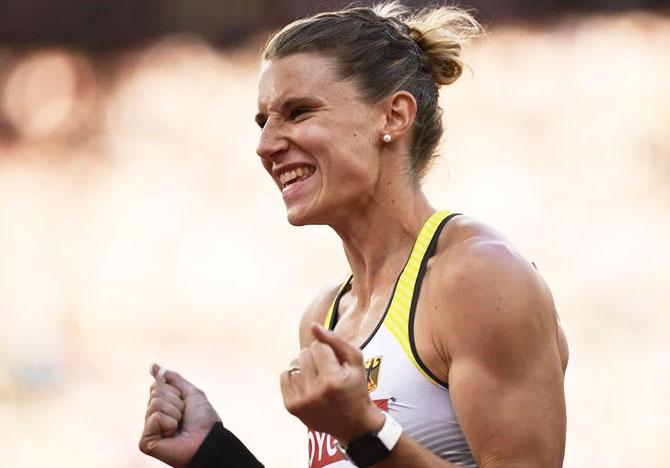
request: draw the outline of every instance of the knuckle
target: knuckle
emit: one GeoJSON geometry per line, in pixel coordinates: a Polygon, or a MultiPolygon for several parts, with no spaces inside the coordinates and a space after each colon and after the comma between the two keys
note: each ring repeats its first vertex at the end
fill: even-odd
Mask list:
{"type": "Polygon", "coordinates": [[[147,454],[149,453],[149,449],[148,445],[145,441],[144,439],[141,439],[138,444],[138,447],[141,452],[147,454]]]}
{"type": "Polygon", "coordinates": [[[156,400],[154,399],[152,399],[149,403],[147,407],[147,412],[146,410],[147,415],[150,415],[156,412],[157,411],[157,407],[158,405],[156,400]]]}
{"type": "Polygon", "coordinates": [[[297,411],[297,404],[296,406],[294,402],[285,402],[285,407],[289,413],[295,415],[297,411]]]}
{"type": "Polygon", "coordinates": [[[157,407],[158,407],[162,406],[165,402],[165,400],[163,398],[159,397],[154,397],[150,402],[150,406],[157,407]]]}
{"type": "Polygon", "coordinates": [[[293,415],[296,416],[300,413],[303,408],[303,402],[297,399],[293,399],[285,401],[285,406],[288,412],[293,415]]]}
{"type": "Polygon", "coordinates": [[[178,421],[174,418],[167,415],[163,415],[165,416],[163,418],[165,423],[169,430],[176,429],[178,425],[178,421]]]}

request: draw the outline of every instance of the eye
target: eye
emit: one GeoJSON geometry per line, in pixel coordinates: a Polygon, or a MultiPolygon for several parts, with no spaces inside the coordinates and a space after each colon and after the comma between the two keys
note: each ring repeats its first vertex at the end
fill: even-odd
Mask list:
{"type": "Polygon", "coordinates": [[[305,107],[296,107],[289,113],[290,120],[294,120],[301,116],[310,111],[311,110],[305,107]]]}
{"type": "Polygon", "coordinates": [[[263,129],[267,121],[267,118],[257,118],[256,121],[257,124],[261,130],[263,129]]]}

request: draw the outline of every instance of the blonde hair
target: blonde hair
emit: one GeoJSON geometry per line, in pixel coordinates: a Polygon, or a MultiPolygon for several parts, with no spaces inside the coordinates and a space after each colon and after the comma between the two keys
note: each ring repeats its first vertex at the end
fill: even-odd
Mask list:
{"type": "Polygon", "coordinates": [[[316,52],[335,59],[341,79],[353,79],[357,81],[364,97],[372,102],[378,102],[400,90],[410,91],[417,103],[417,113],[414,125],[410,165],[413,174],[418,181],[426,173],[443,132],[442,111],[438,104],[439,86],[452,84],[462,74],[463,66],[460,56],[463,44],[481,33],[482,28],[469,11],[453,6],[433,7],[414,12],[395,0],[370,7],[350,7],[337,11],[323,13],[293,22],[271,36],[263,53],[263,59],[270,60],[301,52],[316,52]]]}

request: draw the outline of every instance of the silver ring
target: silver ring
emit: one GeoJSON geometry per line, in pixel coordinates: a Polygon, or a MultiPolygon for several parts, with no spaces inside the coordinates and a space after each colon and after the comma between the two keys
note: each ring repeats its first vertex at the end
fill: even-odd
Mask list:
{"type": "Polygon", "coordinates": [[[301,368],[297,365],[291,365],[288,370],[288,375],[290,376],[294,373],[299,373],[301,372],[301,368]]]}

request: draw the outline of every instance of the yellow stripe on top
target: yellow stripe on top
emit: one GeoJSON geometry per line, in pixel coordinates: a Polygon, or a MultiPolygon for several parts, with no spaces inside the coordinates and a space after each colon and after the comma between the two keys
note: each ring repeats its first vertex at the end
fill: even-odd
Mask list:
{"type": "Polygon", "coordinates": [[[399,278],[397,286],[386,316],[384,320],[384,324],[397,340],[405,352],[411,363],[430,381],[438,386],[442,386],[423,370],[417,361],[411,348],[409,333],[409,322],[411,305],[420,266],[429,245],[440,223],[452,213],[444,210],[436,213],[429,218],[423,226],[415,243],[408,261],[399,278]]]}
{"type": "MultiPolygon", "coordinates": [[[[435,213],[425,222],[416,240],[409,258],[399,278],[386,315],[383,322],[386,327],[397,340],[412,364],[433,384],[442,387],[440,383],[424,371],[417,361],[411,347],[409,333],[409,321],[412,301],[415,291],[415,287],[421,263],[436,232],[442,221],[452,214],[450,211],[443,210],[435,213]]],[[[350,276],[340,287],[325,317],[323,324],[325,328],[330,329],[335,311],[335,306],[339,301],[344,289],[349,285],[352,278],[350,276]]]]}

